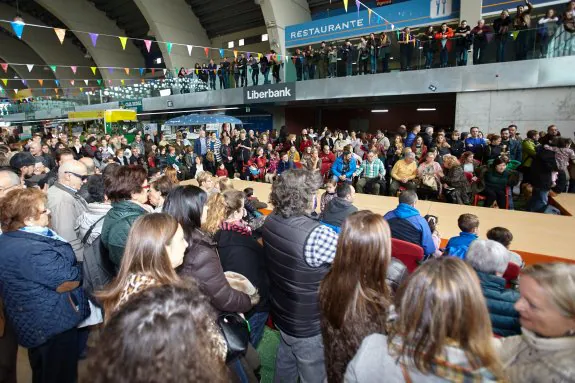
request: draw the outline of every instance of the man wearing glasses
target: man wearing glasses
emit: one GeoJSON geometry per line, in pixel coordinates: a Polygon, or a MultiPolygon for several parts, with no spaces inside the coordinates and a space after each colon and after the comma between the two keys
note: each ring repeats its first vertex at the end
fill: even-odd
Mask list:
{"type": "Polygon", "coordinates": [[[76,257],[78,261],[83,261],[83,247],[79,238],[75,230],[75,223],[78,217],[87,210],[87,203],[77,192],[87,180],[87,168],[82,162],[73,160],[64,163],[59,167],[58,174],[58,180],[48,190],[47,196],[48,200],[47,207],[51,212],[51,228],[59,235],[68,241],[74,250],[76,257]]]}

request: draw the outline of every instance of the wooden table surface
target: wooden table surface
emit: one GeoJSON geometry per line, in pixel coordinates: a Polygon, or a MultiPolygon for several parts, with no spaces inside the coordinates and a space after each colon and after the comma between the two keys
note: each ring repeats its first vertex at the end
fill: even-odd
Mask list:
{"type": "Polygon", "coordinates": [[[555,206],[561,210],[563,214],[571,216],[575,216],[575,194],[571,193],[563,193],[549,198],[555,206]]]}
{"type": "MultiPolygon", "coordinates": [[[[486,232],[491,228],[497,226],[505,227],[513,233],[514,239],[511,245],[511,250],[520,253],[528,264],[539,262],[560,261],[575,262],[575,221],[574,217],[552,215],[460,205],[426,201],[418,201],[416,207],[422,215],[431,214],[439,218],[438,229],[443,240],[447,240],[451,237],[459,234],[460,230],[457,225],[457,218],[464,213],[471,213],[477,215],[480,221],[480,238],[486,238],[486,232]]],[[[395,197],[385,197],[356,193],[354,205],[361,210],[369,210],[383,215],[397,206],[399,200],[395,197]]],[[[233,180],[234,187],[239,190],[249,187],[254,188],[254,194],[260,201],[268,203],[271,184],[238,180],[233,180]]],[[[198,184],[194,181],[186,181],[181,184],[198,184]]],[[[323,194],[325,190],[318,190],[318,198],[323,194]]]]}

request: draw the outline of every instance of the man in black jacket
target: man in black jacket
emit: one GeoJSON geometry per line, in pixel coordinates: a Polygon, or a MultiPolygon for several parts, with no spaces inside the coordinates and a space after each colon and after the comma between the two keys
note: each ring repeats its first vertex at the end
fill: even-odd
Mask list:
{"type": "Polygon", "coordinates": [[[548,194],[554,184],[551,173],[559,171],[557,165],[555,158],[555,152],[545,149],[543,145],[540,145],[531,166],[531,182],[533,189],[531,198],[528,203],[528,210],[532,212],[544,212],[548,204],[548,194]]]}
{"type": "Polygon", "coordinates": [[[238,63],[239,65],[240,74],[241,82],[241,87],[243,87],[247,86],[247,60],[244,53],[241,53],[241,56],[238,63]]]}
{"type": "Polygon", "coordinates": [[[348,216],[359,210],[353,204],[355,193],[354,187],[347,183],[344,183],[337,186],[336,191],[336,197],[330,201],[322,215],[321,221],[331,227],[337,232],[339,232],[343,222],[348,216]]]}

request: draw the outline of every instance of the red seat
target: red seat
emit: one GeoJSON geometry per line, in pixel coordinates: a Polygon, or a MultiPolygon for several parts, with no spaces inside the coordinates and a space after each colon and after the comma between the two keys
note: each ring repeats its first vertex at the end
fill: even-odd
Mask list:
{"type": "Polygon", "coordinates": [[[404,263],[409,273],[411,273],[417,268],[424,257],[423,249],[421,246],[408,242],[393,238],[392,239],[392,256],[398,259],[404,263]]]}
{"type": "MultiPolygon", "coordinates": [[[[487,198],[483,195],[479,194],[475,194],[473,202],[473,206],[478,206],[479,201],[483,201],[487,198]]],[[[506,199],[505,210],[509,210],[510,203],[509,205],[509,199],[511,191],[511,187],[507,186],[505,191],[506,195],[506,199]]],[[[483,206],[486,207],[491,207],[489,206],[483,206]]],[[[497,207],[500,208],[502,207],[497,207]]]]}
{"type": "Polygon", "coordinates": [[[520,266],[515,263],[509,261],[506,271],[504,272],[503,277],[506,281],[506,288],[510,288],[512,287],[512,283],[511,282],[516,280],[518,278],[520,271],[520,266]]]}

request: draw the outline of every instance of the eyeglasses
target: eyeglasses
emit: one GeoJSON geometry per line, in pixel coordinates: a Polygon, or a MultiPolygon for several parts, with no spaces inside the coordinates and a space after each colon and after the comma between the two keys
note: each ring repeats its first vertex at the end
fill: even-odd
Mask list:
{"type": "Polygon", "coordinates": [[[78,178],[79,178],[83,181],[86,181],[88,179],[88,175],[81,175],[74,172],[68,171],[64,172],[70,174],[71,174],[78,178]]]}

